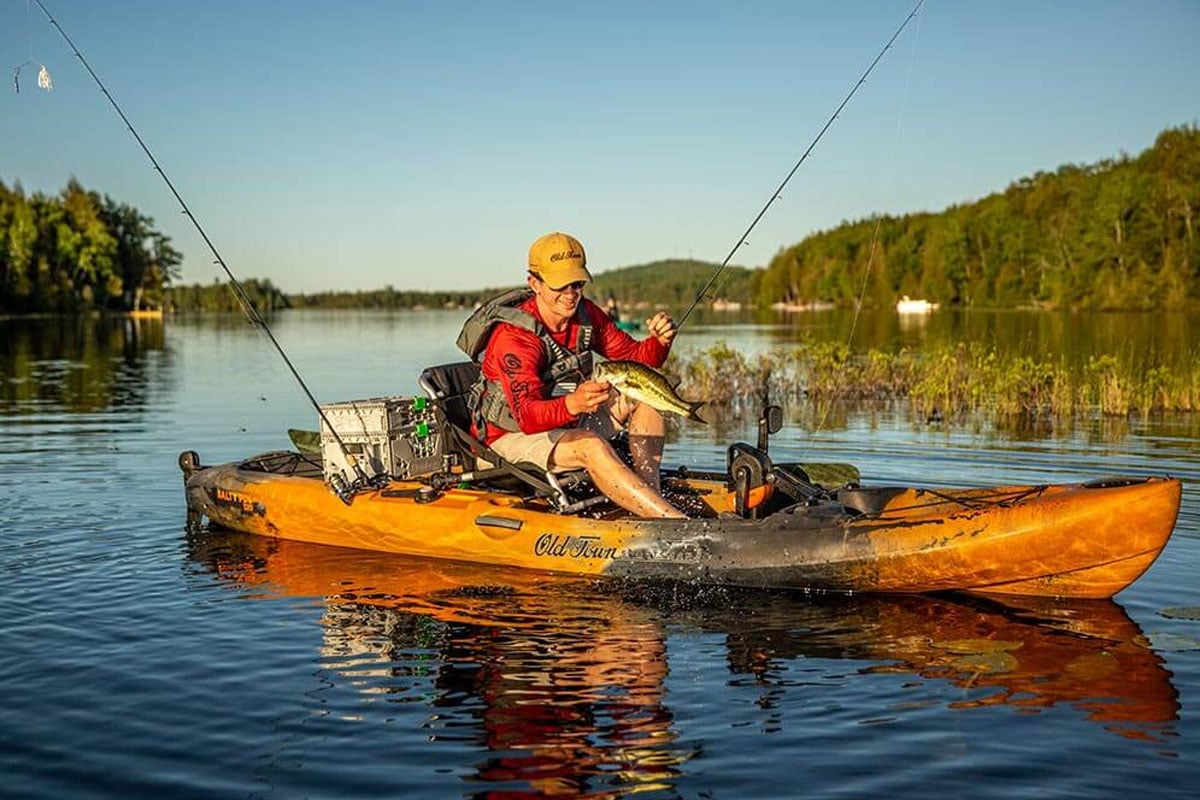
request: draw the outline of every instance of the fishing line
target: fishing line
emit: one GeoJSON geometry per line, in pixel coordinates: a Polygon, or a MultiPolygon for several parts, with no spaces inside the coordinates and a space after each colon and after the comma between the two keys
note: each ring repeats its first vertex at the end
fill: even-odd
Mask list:
{"type": "Polygon", "coordinates": [[[250,323],[263,331],[276,350],[337,443],[363,485],[370,483],[358,462],[349,451],[338,432],[330,422],[309,388],[242,286],[212,241],[148,146],[75,43],[49,11],[41,0],[33,0],[51,24],[58,32],[86,70],[125,125],[181,207],[182,211],[202,238],[215,260],[229,278],[231,286],[242,310],[250,323]]]}
{"type": "Polygon", "coordinates": [[[864,83],[880,61],[921,8],[925,0],[918,0],[918,2],[900,25],[825,123],[813,140],[742,234],[731,250],[698,293],[690,305],[676,324],[676,328],[682,327],[696,306],[706,294],[740,248],[748,244],[747,238],[774,203],[781,199],[781,193],[824,136],[842,111],[864,83]]]}
{"type": "MultiPolygon", "coordinates": [[[[867,263],[850,331],[847,337],[847,348],[851,345],[854,338],[878,247],[883,218],[877,215],[869,250],[867,263]]],[[[917,44],[920,37],[920,21],[918,25],[913,40],[899,114],[897,120],[895,139],[896,144],[903,138],[903,124],[911,88],[911,79],[917,44]]],[[[890,156],[887,170],[889,189],[894,185],[895,169],[895,156],[899,146],[894,144],[890,156]]]]}
{"type": "Polygon", "coordinates": [[[29,60],[34,61],[34,45],[33,22],[33,0],[27,0],[26,6],[27,26],[29,50],[29,60]]]}
{"type": "Polygon", "coordinates": [[[34,43],[32,17],[33,0],[27,0],[27,24],[29,55],[28,59],[13,67],[13,82],[14,92],[19,94],[21,89],[20,84],[20,71],[27,66],[35,66],[39,68],[37,76],[37,84],[40,89],[48,92],[53,90],[53,80],[46,66],[36,59],[34,53],[34,43]]]}
{"type": "MultiPolygon", "coordinates": [[[[847,351],[851,348],[856,333],[875,260],[878,251],[883,219],[882,215],[876,214],[874,226],[863,277],[846,343],[847,351]]],[[[914,36],[900,109],[897,120],[895,137],[887,169],[889,188],[893,185],[895,172],[895,155],[898,149],[898,144],[902,138],[903,124],[911,87],[911,79],[917,44],[920,32],[920,21],[914,36]]],[[[810,435],[810,440],[814,440],[823,429],[832,408],[832,403],[826,402],[819,418],[810,435]]]]}

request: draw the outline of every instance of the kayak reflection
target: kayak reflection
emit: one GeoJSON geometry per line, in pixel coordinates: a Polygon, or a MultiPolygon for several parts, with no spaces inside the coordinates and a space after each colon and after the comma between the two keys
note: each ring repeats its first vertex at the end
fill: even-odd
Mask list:
{"type": "Polygon", "coordinates": [[[191,533],[189,542],[193,559],[258,598],[310,596],[324,598],[322,662],[364,693],[427,694],[432,683],[431,711],[426,722],[430,737],[476,742],[490,756],[471,762],[477,780],[506,796],[612,796],[670,788],[689,752],[676,747],[672,716],[663,701],[667,666],[661,613],[596,591],[591,581],[534,572],[334,548],[223,531],[191,533]]]}
{"type": "MultiPolygon", "coordinates": [[[[769,685],[774,663],[793,658],[865,659],[885,662],[862,670],[866,673],[915,673],[926,679],[949,681],[961,688],[974,690],[972,697],[949,704],[952,709],[1004,705],[1027,711],[1069,703],[1112,732],[1135,738],[1155,738],[1168,732],[1168,724],[1178,719],[1178,696],[1163,662],[1134,621],[1113,600],[1064,601],[1006,596],[1001,601],[974,595],[960,594],[943,596],[902,595],[823,599],[820,603],[788,606],[780,601],[756,608],[752,625],[738,625],[727,637],[731,670],[760,676],[769,685]]],[[[694,624],[711,627],[703,618],[694,624]]]]}
{"type": "Polygon", "coordinates": [[[566,576],[319,546],[224,531],[197,531],[188,535],[193,560],[225,581],[244,587],[249,597],[315,597],[324,599],[322,661],[363,693],[409,692],[420,682],[433,692],[430,736],[450,733],[479,743],[491,756],[474,764],[477,780],[535,794],[629,793],[673,786],[683,764],[692,756],[666,702],[668,630],[722,635],[729,671],[783,691],[803,691],[780,680],[781,665],[800,658],[867,661],[861,672],[912,674],[971,690],[948,706],[954,709],[1001,705],[1028,711],[1069,703],[1088,720],[1125,737],[1157,738],[1167,733],[1180,708],[1164,664],[1123,609],[1113,601],[1058,602],[1008,597],[1002,603],[975,596],[889,596],[815,597],[781,593],[616,585],[566,576]]]}

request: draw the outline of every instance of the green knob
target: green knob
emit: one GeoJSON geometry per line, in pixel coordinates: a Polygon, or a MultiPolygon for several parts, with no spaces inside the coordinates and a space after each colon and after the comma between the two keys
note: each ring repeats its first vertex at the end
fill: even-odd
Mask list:
{"type": "Polygon", "coordinates": [[[415,397],[413,400],[413,409],[419,411],[425,409],[427,405],[427,398],[423,397],[415,397]]]}
{"type": "Polygon", "coordinates": [[[418,437],[419,438],[423,438],[429,435],[429,427],[427,422],[418,422],[415,427],[415,431],[418,437]]]}

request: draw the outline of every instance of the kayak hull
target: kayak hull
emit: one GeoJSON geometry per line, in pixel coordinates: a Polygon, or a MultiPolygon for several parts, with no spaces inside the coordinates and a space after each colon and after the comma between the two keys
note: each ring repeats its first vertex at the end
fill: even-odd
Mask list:
{"type": "Polygon", "coordinates": [[[977,489],[859,488],[817,505],[796,505],[755,521],[720,512],[733,506],[732,494],[721,482],[689,480],[687,488],[701,492],[712,516],[683,520],[650,520],[625,517],[595,518],[556,514],[542,502],[473,487],[429,492],[418,482],[402,482],[356,495],[350,504],[341,502],[317,477],[279,474],[252,468],[253,460],[184,470],[189,512],[228,529],[310,543],[589,576],[844,592],[932,592],[950,590],[1079,598],[1108,598],[1127,587],[1153,563],[1170,537],[1179,509],[1182,485],[1174,478],[1124,478],[1078,484],[977,489]]]}

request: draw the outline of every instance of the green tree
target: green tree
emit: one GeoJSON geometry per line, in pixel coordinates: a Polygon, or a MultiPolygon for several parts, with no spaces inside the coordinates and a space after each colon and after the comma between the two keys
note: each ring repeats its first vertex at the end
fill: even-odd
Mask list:
{"type": "Polygon", "coordinates": [[[0,312],[75,312],[106,308],[129,310],[160,303],[163,287],[177,277],[181,256],[170,244],[170,239],[153,228],[153,220],[129,206],[88,191],[73,177],[59,195],[52,197],[37,193],[28,198],[18,186],[11,190],[0,182],[0,312]]]}
{"type": "Polygon", "coordinates": [[[162,289],[178,277],[178,267],[182,261],[182,255],[172,247],[169,238],[153,229],[153,220],[136,209],[105,196],[103,215],[116,241],[117,262],[120,266],[121,302],[124,310],[138,310],[147,305],[158,306],[162,301],[162,289]]]}
{"type": "Polygon", "coordinates": [[[917,214],[872,221],[846,222],[832,230],[819,232],[776,254],[758,283],[758,301],[765,306],[780,300],[821,299],[849,306],[861,298],[869,304],[887,304],[904,294],[950,304],[1009,307],[1033,303],[1056,307],[1127,308],[1187,308],[1200,303],[1200,240],[1196,230],[1200,196],[1200,133],[1194,125],[1163,131],[1151,148],[1136,158],[1123,156],[1089,165],[1068,165],[1017,180],[1002,192],[934,214],[917,214]],[[864,254],[877,234],[881,250],[863,289],[864,254]]]}
{"type": "Polygon", "coordinates": [[[19,186],[10,191],[0,182],[0,309],[8,308],[19,311],[31,310],[32,299],[35,246],[37,238],[37,227],[34,209],[26,199],[19,186]]]}

